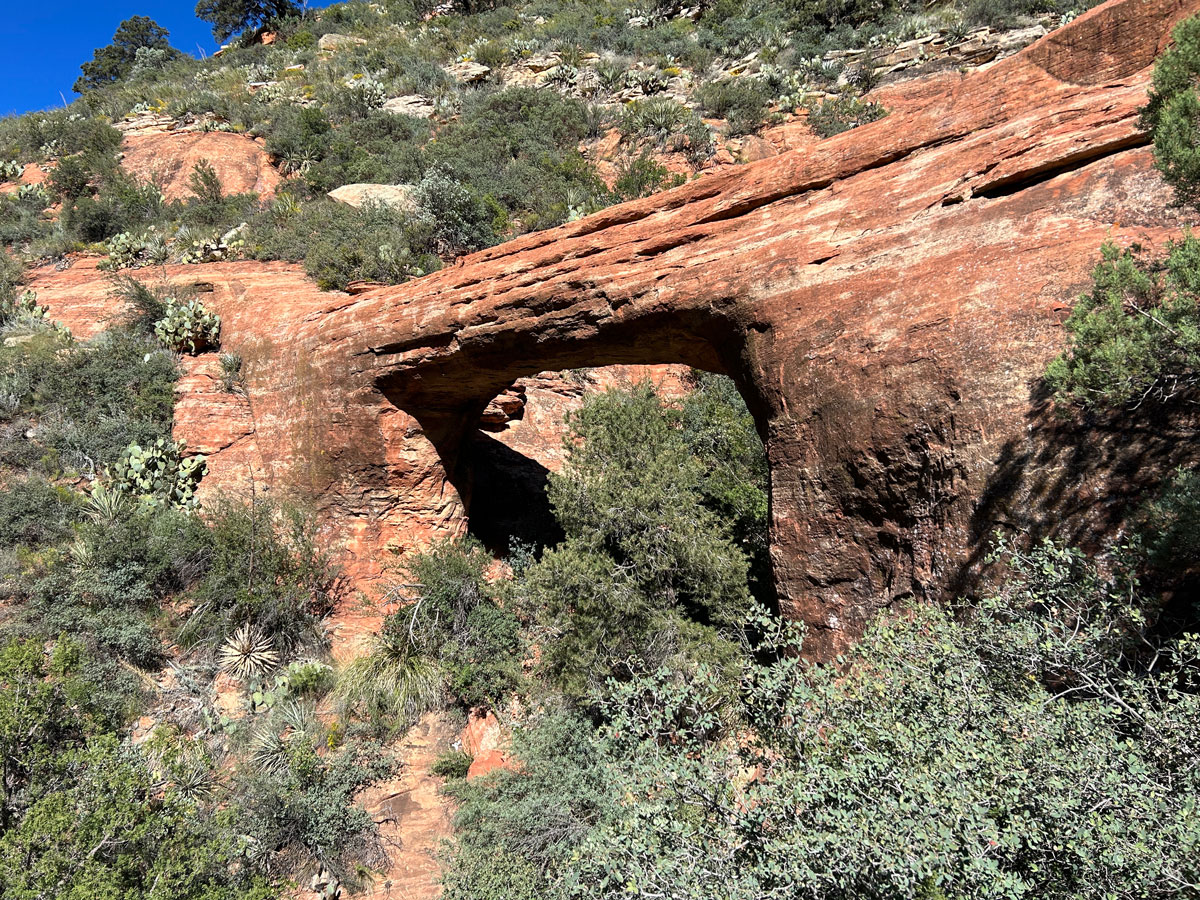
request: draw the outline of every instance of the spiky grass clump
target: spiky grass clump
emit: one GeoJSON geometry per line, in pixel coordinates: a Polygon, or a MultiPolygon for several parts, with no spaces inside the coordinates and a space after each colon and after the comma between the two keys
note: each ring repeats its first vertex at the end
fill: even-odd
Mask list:
{"type": "Polygon", "coordinates": [[[374,645],[369,653],[352,661],[344,668],[338,682],[337,695],[345,714],[360,712],[374,719],[386,716],[398,718],[403,725],[414,723],[423,713],[441,705],[445,691],[445,675],[437,664],[415,650],[406,634],[390,633],[386,631],[375,638],[374,645]]]}

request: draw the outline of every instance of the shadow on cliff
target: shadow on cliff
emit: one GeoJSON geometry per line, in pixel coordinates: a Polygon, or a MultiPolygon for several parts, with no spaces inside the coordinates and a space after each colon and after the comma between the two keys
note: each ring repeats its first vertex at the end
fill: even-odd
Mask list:
{"type": "Polygon", "coordinates": [[[509,555],[515,544],[553,545],[562,540],[564,535],[553,515],[546,492],[549,470],[536,461],[513,450],[497,439],[481,431],[475,431],[463,445],[462,460],[470,485],[471,503],[469,521],[470,532],[481,541],[493,555],[502,558],[509,555]]]}
{"type": "Polygon", "coordinates": [[[1040,382],[1032,393],[1025,438],[1009,440],[1000,451],[995,470],[970,516],[970,556],[947,585],[952,596],[969,596],[986,583],[985,560],[999,530],[1032,543],[1047,538],[1094,553],[1101,553],[1126,532],[1141,507],[1155,496],[1165,478],[1177,467],[1200,463],[1196,436],[1200,415],[1154,407],[1100,414],[1065,411],[1055,405],[1045,384],[1040,382]]]}

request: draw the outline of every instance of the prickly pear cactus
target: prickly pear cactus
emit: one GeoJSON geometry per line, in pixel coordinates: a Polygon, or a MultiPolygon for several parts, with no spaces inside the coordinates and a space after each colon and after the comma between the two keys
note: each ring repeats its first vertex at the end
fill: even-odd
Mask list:
{"type": "Polygon", "coordinates": [[[185,302],[171,298],[166,301],[166,315],[154,325],[155,335],[163,345],[172,350],[194,354],[211,349],[216,349],[219,345],[221,322],[220,317],[210,311],[196,298],[185,302]]]}
{"type": "Polygon", "coordinates": [[[167,505],[179,509],[191,510],[199,507],[196,490],[208,467],[203,454],[184,458],[185,443],[160,438],[146,449],[137,444],[131,444],[107,473],[109,489],[131,496],[147,506],[167,505]]]}

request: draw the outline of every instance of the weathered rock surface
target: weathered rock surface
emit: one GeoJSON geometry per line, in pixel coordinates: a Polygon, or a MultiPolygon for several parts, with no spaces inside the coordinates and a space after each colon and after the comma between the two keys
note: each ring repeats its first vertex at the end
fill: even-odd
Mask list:
{"type": "Polygon", "coordinates": [[[436,881],[439,871],[436,856],[443,842],[451,837],[450,809],[446,800],[438,791],[444,780],[430,774],[430,767],[440,754],[450,749],[454,731],[443,714],[427,714],[390,749],[401,759],[403,768],[396,778],[369,787],[357,799],[376,823],[382,848],[387,854],[387,867],[359,896],[366,898],[432,898],[441,895],[436,881]]]}
{"type": "Polygon", "coordinates": [[[365,45],[367,41],[363,38],[330,32],[321,36],[316,44],[320,51],[335,52],[361,45],[365,45]]]}
{"type": "Polygon", "coordinates": [[[417,118],[431,118],[436,110],[435,102],[430,98],[419,95],[406,95],[387,99],[383,102],[382,110],[400,115],[404,115],[417,118]]]}
{"type": "Polygon", "coordinates": [[[342,185],[327,194],[334,200],[356,208],[370,203],[390,206],[403,210],[413,210],[416,204],[413,195],[414,188],[410,185],[395,185],[360,183],[342,185]]]}
{"type": "Polygon", "coordinates": [[[205,159],[214,167],[226,194],[253,192],[266,197],[272,196],[282,178],[262,146],[250,136],[229,132],[171,131],[155,131],[139,134],[127,134],[122,143],[122,167],[135,176],[156,183],[168,201],[192,196],[188,183],[195,165],[205,159]]]}

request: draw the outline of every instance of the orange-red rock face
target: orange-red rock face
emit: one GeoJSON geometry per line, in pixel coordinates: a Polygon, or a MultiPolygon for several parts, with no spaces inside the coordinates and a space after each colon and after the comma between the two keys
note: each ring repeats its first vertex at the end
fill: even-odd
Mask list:
{"type": "Polygon", "coordinates": [[[226,194],[257,193],[265,198],[273,195],[281,179],[261,144],[247,135],[223,132],[171,131],[128,134],[122,144],[122,167],[132,174],[157,185],[168,201],[190,197],[189,179],[196,164],[205,159],[214,167],[226,194]]]}
{"type": "MultiPolygon", "coordinates": [[[[238,481],[303,493],[316,500],[362,586],[395,555],[461,529],[470,505],[477,425],[490,400],[518,380],[542,372],[603,365],[685,364],[731,374],[746,395],[767,446],[772,478],[772,556],[782,607],[810,625],[809,652],[825,657],[849,645],[877,610],[906,597],[935,598],[970,588],[990,534],[996,526],[1077,536],[1082,524],[1115,527],[1122,501],[1139,490],[1138,472],[1170,463],[1183,445],[1164,430],[1075,431],[1046,414],[1038,377],[1065,341],[1061,322],[1106,239],[1162,246],[1181,226],[1137,124],[1153,60],[1166,45],[1171,24],[1200,6],[1197,0],[1112,0],[1007,60],[967,75],[949,74],[897,89],[888,118],[822,142],[795,142],[797,149],[485,251],[410,284],[356,295],[320,294],[290,266],[243,263],[172,268],[170,278],[212,283],[208,299],[224,318],[224,344],[246,357],[246,396],[220,395],[209,360],[190,361],[176,431],[193,446],[213,451],[211,486],[238,481]]],[[[501,428],[517,442],[523,425],[501,428]]]]}

